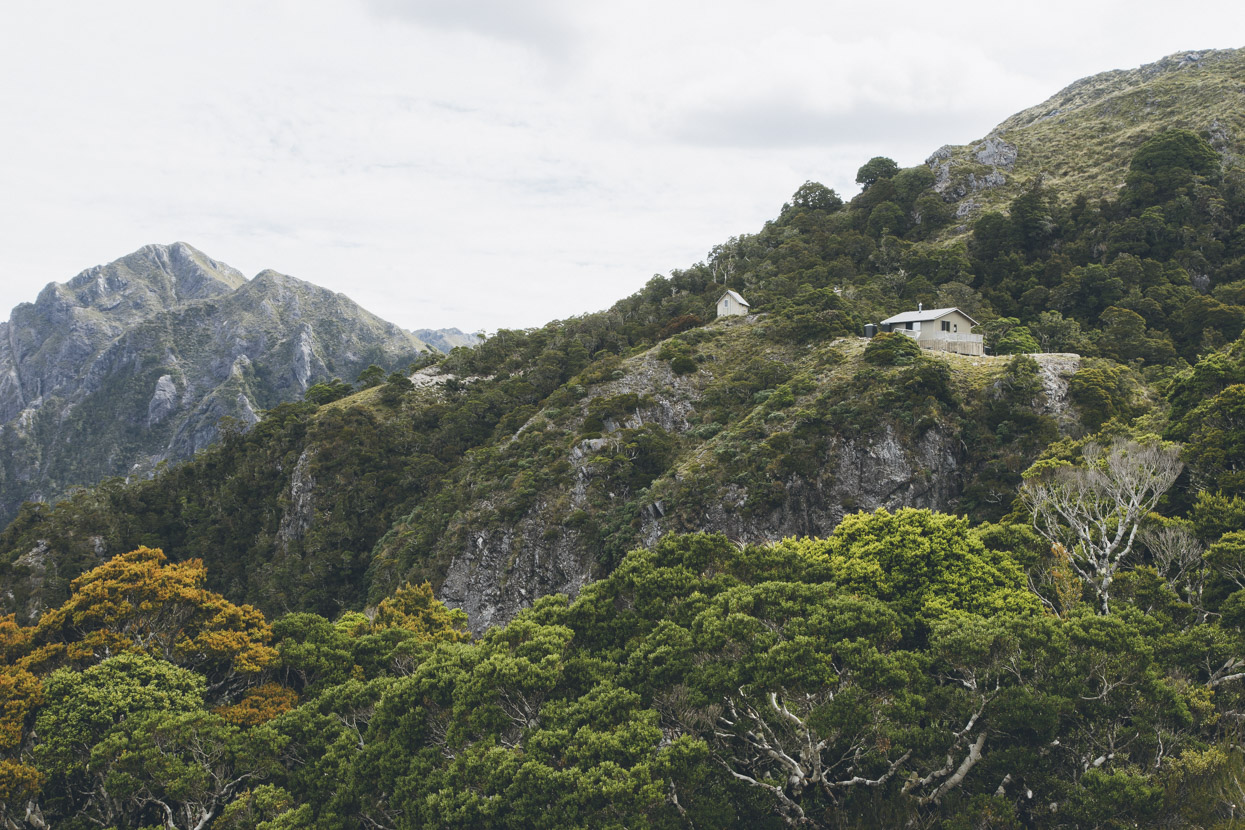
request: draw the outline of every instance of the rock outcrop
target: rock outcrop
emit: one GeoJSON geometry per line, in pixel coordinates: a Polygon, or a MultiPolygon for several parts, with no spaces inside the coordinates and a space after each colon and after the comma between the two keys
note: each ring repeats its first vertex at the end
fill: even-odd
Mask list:
{"type": "MultiPolygon", "coordinates": [[[[747,510],[748,492],[733,484],[713,493],[709,507],[692,522],[666,518],[664,502],[652,502],[644,512],[637,542],[650,545],[668,531],[707,531],[723,533],[740,543],[767,542],[791,536],[827,536],[846,514],[857,511],[910,506],[942,510],[953,510],[961,486],[956,437],[942,430],[929,430],[914,447],[907,447],[892,430],[873,441],[836,441],[833,450],[819,462],[819,474],[812,477],[792,477],[782,483],[784,494],[775,508],[754,514],[747,510]]],[[[593,543],[573,527],[551,529],[547,512],[553,498],[546,498],[513,527],[485,527],[469,533],[453,557],[438,596],[449,605],[467,611],[472,630],[478,632],[507,621],[542,596],[561,592],[573,597],[598,574],[599,565],[593,543]]],[[[583,499],[575,499],[576,485],[571,485],[572,504],[583,499]]]]}
{"type": "MultiPolygon", "coordinates": [[[[816,455],[795,461],[799,472],[775,473],[781,464],[743,461],[728,470],[723,460],[748,450],[740,435],[756,435],[753,441],[785,445],[811,415],[797,403],[781,411],[763,404],[719,434],[700,428],[715,379],[733,372],[730,355],[749,335],[742,325],[716,341],[700,371],[679,377],[653,351],[627,360],[615,379],[595,385],[569,414],[558,410],[537,415],[519,431],[542,430],[551,435],[566,426],[564,465],[555,485],[544,488],[517,519],[506,519],[508,492],[480,485],[484,476],[467,469],[462,476],[476,500],[452,521],[432,557],[448,562],[438,594],[445,603],[466,611],[474,632],[505,622],[541,597],[555,592],[573,596],[609,566],[602,559],[602,547],[625,537],[627,545],[653,544],[664,532],[718,531],[741,543],[767,542],[790,536],[826,536],[849,512],[915,507],[954,512],[982,459],[967,448],[961,429],[968,413],[931,420],[904,415],[908,404],[899,403],[895,418],[882,416],[865,429],[827,421],[825,431],[807,444],[816,455]],[[620,486],[602,471],[635,451],[635,436],[645,429],[670,438],[681,450],[670,466],[641,492],[620,486]],[[636,405],[603,419],[601,436],[575,436],[586,415],[601,403],[625,400],[636,405]],[[621,524],[602,515],[631,517],[621,524]]],[[[1044,394],[1032,406],[1067,429],[1075,428],[1075,417],[1067,406],[1067,383],[1080,363],[1077,355],[1037,355],[1044,394]]],[[[982,366],[1001,373],[1010,359],[943,356],[953,372],[982,379],[982,366]]],[[[859,354],[838,370],[845,374],[812,392],[809,399],[853,395],[849,379],[859,354]]],[[[821,357],[777,354],[775,360],[792,361],[809,375],[826,374],[827,351],[821,357]]],[[[507,482],[530,466],[531,459],[515,454],[512,472],[492,473],[507,482]]],[[[376,553],[381,560],[396,553],[382,542],[376,553]]],[[[839,348],[858,350],[864,341],[840,341],[839,348]]]]}

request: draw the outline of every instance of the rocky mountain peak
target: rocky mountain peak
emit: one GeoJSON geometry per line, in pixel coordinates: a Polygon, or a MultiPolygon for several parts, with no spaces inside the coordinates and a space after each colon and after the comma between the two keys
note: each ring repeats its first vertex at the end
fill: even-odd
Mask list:
{"type": "Polygon", "coordinates": [[[178,242],[169,245],[148,245],[116,261],[87,269],[66,283],[59,295],[70,294],[75,305],[107,312],[147,312],[160,308],[168,308],[187,301],[216,297],[237,289],[247,281],[242,274],[229,266],[214,260],[186,243],[178,242]]]}
{"type": "Polygon", "coordinates": [[[5,452],[0,459],[0,515],[10,515],[22,500],[33,497],[55,499],[70,486],[92,483],[107,476],[141,474],[161,461],[185,458],[214,442],[223,416],[248,425],[258,420],[257,411],[300,398],[309,385],[335,377],[351,380],[372,362],[390,370],[406,367],[426,345],[419,338],[363,310],[345,296],[269,269],[250,279],[184,242],[147,246],[113,262],[87,269],[64,283],[49,283],[35,302],[18,305],[7,323],[0,323],[0,436],[5,452]],[[67,441],[70,435],[91,435],[90,441],[67,441]]]}
{"type": "Polygon", "coordinates": [[[256,275],[251,281],[253,287],[272,287],[270,288],[309,285],[298,279],[271,269],[265,269],[256,275]]]}

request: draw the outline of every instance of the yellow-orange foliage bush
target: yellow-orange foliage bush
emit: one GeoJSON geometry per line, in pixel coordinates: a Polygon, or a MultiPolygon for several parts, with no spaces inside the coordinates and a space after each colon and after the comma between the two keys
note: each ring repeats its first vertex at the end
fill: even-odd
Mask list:
{"type": "Polygon", "coordinates": [[[46,612],[30,631],[30,652],[20,661],[27,669],[41,674],[61,665],[88,665],[125,651],[142,652],[203,673],[214,683],[233,675],[255,675],[273,662],[277,655],[270,645],[272,630],[261,612],[249,605],[237,605],[203,587],[207,575],[201,559],[170,564],[162,550],[142,547],[114,558],[73,580],[71,597],[59,608],[46,612]]]}

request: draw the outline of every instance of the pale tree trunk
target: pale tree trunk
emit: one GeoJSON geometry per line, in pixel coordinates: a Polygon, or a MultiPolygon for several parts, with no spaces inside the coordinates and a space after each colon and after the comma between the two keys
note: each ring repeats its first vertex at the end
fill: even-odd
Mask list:
{"type": "Polygon", "coordinates": [[[1107,449],[1092,443],[1083,448],[1084,466],[1062,466],[1030,476],[1019,493],[1032,513],[1034,528],[1053,545],[1062,545],[1071,555],[1071,564],[1080,577],[1094,589],[1100,614],[1110,614],[1110,588],[1116,572],[1132,553],[1140,523],[1174,482],[1182,469],[1177,448],[1118,439],[1107,449]]]}

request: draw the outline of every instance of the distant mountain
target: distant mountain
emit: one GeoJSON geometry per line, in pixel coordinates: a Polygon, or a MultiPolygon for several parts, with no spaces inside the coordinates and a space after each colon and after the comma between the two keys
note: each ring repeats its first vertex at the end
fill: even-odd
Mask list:
{"type": "Polygon", "coordinates": [[[483,341],[479,335],[465,333],[455,327],[446,329],[418,329],[414,331],[415,336],[437,350],[447,353],[456,347],[474,347],[483,341]]]}
{"type": "Polygon", "coordinates": [[[49,284],[34,303],[20,304],[0,329],[0,518],[8,520],[23,500],[55,500],[73,486],[90,485],[107,477],[147,473],[162,461],[184,459],[217,440],[222,417],[247,427],[258,419],[260,412],[284,401],[300,399],[309,385],[337,376],[351,381],[372,362],[390,370],[407,366],[427,344],[415,336],[367,312],[342,295],[270,270],[251,279],[183,243],[147,246],[113,263],[88,269],[64,284],[49,284]]]}

